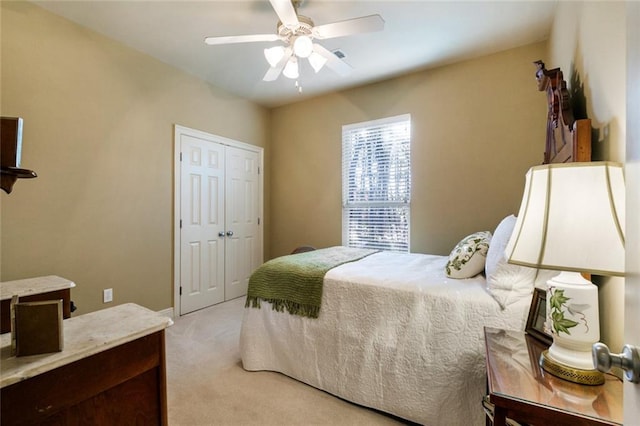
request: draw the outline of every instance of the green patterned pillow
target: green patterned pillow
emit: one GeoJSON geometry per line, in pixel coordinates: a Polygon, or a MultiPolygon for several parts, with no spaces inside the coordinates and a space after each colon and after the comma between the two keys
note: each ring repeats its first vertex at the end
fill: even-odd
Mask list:
{"type": "Polygon", "coordinates": [[[462,239],[455,247],[449,256],[449,259],[446,266],[446,276],[458,279],[472,277],[483,271],[485,267],[485,262],[491,238],[491,234],[488,230],[471,234],[462,239]]]}

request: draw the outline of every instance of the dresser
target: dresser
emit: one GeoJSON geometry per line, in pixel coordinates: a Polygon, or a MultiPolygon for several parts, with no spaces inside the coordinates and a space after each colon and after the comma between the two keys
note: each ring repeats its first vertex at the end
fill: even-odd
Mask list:
{"type": "Polygon", "coordinates": [[[33,278],[2,282],[0,284],[0,333],[7,333],[11,331],[10,310],[10,303],[13,295],[19,296],[21,302],[28,302],[50,300],[57,300],[59,299],[63,301],[63,318],[70,318],[72,309],[71,307],[70,292],[73,287],[75,287],[75,283],[67,279],[57,276],[52,275],[33,278]]]}
{"type": "Polygon", "coordinates": [[[60,352],[22,357],[10,356],[10,334],[1,335],[0,392],[2,426],[27,424],[76,425],[82,424],[101,425],[127,424],[146,425],[167,425],[165,342],[164,329],[171,324],[171,320],[143,307],[129,303],[64,320],[64,349],[60,352]]]}

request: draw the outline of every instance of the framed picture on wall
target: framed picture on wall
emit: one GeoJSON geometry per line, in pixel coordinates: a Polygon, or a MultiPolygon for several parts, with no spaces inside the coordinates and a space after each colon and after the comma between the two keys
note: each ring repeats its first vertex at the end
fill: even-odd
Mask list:
{"type": "Polygon", "coordinates": [[[541,341],[550,346],[553,340],[551,335],[546,329],[545,325],[546,321],[546,291],[535,287],[530,308],[525,329],[526,332],[541,341]]]}

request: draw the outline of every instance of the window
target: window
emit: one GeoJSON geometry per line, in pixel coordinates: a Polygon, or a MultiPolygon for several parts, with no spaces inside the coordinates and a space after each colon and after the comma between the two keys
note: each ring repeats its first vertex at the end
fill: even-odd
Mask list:
{"type": "Polygon", "coordinates": [[[411,189],[410,144],[410,115],[406,114],[400,116],[343,126],[342,140],[343,148],[342,160],[343,170],[342,186],[343,190],[343,246],[356,247],[409,252],[410,199],[411,189]]]}

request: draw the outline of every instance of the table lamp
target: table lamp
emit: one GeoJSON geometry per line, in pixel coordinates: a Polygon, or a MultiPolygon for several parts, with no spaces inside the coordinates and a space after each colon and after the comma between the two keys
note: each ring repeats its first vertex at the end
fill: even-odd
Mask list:
{"type": "Polygon", "coordinates": [[[541,355],[540,364],[544,370],[556,376],[576,383],[596,385],[604,383],[604,376],[594,368],[591,352],[592,345],[599,340],[598,288],[580,273],[616,276],[624,275],[625,250],[624,231],[625,215],[623,170],[621,164],[609,162],[579,162],[562,164],[550,164],[532,167],[527,173],[524,193],[514,230],[506,249],[508,263],[560,271],[558,275],[547,281],[546,298],[546,326],[553,338],[552,346],[541,355]]]}

